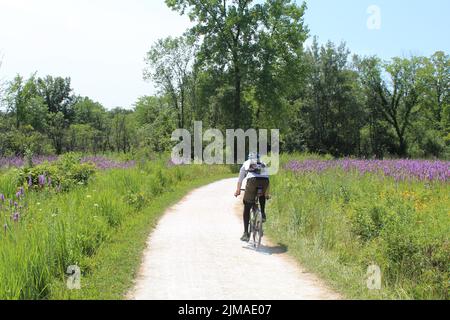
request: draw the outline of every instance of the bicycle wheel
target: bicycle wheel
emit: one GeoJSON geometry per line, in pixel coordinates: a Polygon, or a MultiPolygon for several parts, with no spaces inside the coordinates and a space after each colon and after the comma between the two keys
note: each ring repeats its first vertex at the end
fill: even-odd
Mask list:
{"type": "Polygon", "coordinates": [[[260,248],[263,235],[263,225],[261,212],[258,212],[258,214],[256,217],[255,225],[255,229],[254,240],[255,248],[258,249],[260,248]]]}
{"type": "Polygon", "coordinates": [[[257,212],[253,208],[251,212],[250,223],[250,238],[254,241],[252,241],[253,246],[256,247],[256,239],[257,229],[256,222],[257,212]]]}
{"type": "Polygon", "coordinates": [[[251,240],[254,233],[255,228],[254,223],[254,218],[253,218],[254,216],[253,211],[251,211],[249,223],[249,236],[251,240]]]}

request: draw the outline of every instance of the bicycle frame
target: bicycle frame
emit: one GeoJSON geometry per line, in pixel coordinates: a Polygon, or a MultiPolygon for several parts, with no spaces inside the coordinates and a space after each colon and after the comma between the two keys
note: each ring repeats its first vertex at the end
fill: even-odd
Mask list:
{"type": "Polygon", "coordinates": [[[254,206],[252,207],[250,219],[250,232],[253,237],[253,246],[257,249],[259,249],[263,235],[263,230],[262,213],[260,209],[259,199],[262,195],[263,197],[262,187],[259,186],[257,189],[257,195],[256,197],[254,206]]]}

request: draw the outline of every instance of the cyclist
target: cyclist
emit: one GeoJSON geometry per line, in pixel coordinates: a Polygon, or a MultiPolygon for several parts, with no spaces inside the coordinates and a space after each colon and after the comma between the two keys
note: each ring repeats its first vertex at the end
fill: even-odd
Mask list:
{"type": "Polygon", "coordinates": [[[246,242],[250,241],[249,225],[250,219],[250,211],[255,203],[258,187],[262,188],[263,195],[259,199],[263,221],[266,222],[265,203],[266,205],[266,195],[268,195],[269,183],[269,177],[266,164],[261,161],[259,154],[254,152],[250,153],[247,161],[243,165],[240,170],[239,178],[237,188],[235,195],[237,197],[241,194],[241,190],[244,179],[247,179],[244,197],[244,210],[243,214],[244,228],[244,233],[240,240],[246,242]]]}

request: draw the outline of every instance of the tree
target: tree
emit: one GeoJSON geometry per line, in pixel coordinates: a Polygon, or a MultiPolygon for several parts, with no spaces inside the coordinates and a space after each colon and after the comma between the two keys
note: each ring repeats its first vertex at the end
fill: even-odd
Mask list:
{"type": "Polygon", "coordinates": [[[13,113],[15,116],[15,125],[18,130],[22,124],[25,124],[25,120],[29,106],[32,99],[36,97],[37,93],[36,82],[34,74],[26,82],[21,76],[17,75],[14,80],[9,83],[9,86],[6,92],[6,102],[9,113],[13,113]]]}
{"type": "Polygon", "coordinates": [[[144,78],[147,80],[153,80],[161,90],[170,97],[173,106],[178,112],[178,124],[179,128],[185,128],[185,116],[186,94],[190,71],[195,54],[196,47],[192,38],[186,37],[173,38],[169,37],[165,39],[158,40],[147,54],[146,62],[148,67],[144,72],[144,78]]]}
{"type": "Polygon", "coordinates": [[[444,110],[450,103],[450,56],[441,51],[438,51],[429,58],[424,58],[424,67],[421,69],[419,74],[421,87],[421,93],[420,102],[424,116],[426,117],[428,124],[437,130],[441,130],[444,110]]]}
{"type": "Polygon", "coordinates": [[[132,142],[132,138],[134,135],[134,128],[132,123],[133,119],[130,117],[133,116],[131,111],[120,108],[115,108],[110,112],[111,122],[111,133],[112,143],[114,147],[115,151],[120,152],[126,153],[131,150],[132,142]]]}
{"type": "Polygon", "coordinates": [[[72,124],[69,128],[67,132],[68,144],[68,150],[74,151],[87,152],[94,148],[93,143],[94,145],[94,141],[95,131],[91,126],[87,124],[72,124]]]}
{"type": "Polygon", "coordinates": [[[407,131],[411,126],[411,121],[417,111],[419,102],[420,93],[418,77],[419,72],[423,64],[422,59],[413,56],[411,59],[401,58],[393,58],[389,63],[382,63],[377,57],[373,57],[357,61],[361,76],[361,79],[366,89],[366,93],[370,102],[370,107],[376,109],[387,123],[392,127],[395,133],[397,141],[397,155],[402,156],[407,156],[407,141],[406,137],[407,131]]]}
{"type": "Polygon", "coordinates": [[[304,97],[307,77],[307,61],[303,49],[303,45],[308,35],[308,29],[304,25],[304,16],[306,8],[306,4],[299,6],[290,1],[265,1],[262,7],[261,25],[257,29],[258,44],[254,48],[256,56],[253,64],[254,68],[250,69],[251,77],[249,78],[254,91],[254,101],[252,110],[253,116],[253,126],[257,128],[279,128],[285,131],[289,129],[287,125],[286,117],[298,99],[304,97]]]}
{"type": "Polygon", "coordinates": [[[68,125],[66,121],[62,112],[58,112],[56,113],[48,113],[47,117],[46,126],[46,130],[48,137],[52,140],[53,146],[55,150],[58,155],[63,152],[64,142],[66,133],[66,129],[68,125]]]}
{"type": "Polygon", "coordinates": [[[73,120],[73,106],[76,101],[76,97],[72,93],[71,82],[70,78],[65,78],[48,76],[44,78],[39,78],[37,81],[37,90],[40,96],[43,97],[50,113],[56,113],[61,112],[66,120],[73,120]]]}
{"type": "MultiPolygon", "coordinates": [[[[0,79],[0,110],[3,105],[4,101],[4,85],[5,87],[4,81],[1,77],[0,79]]],[[[3,61],[0,58],[0,69],[1,69],[3,61]]]]}
{"type": "Polygon", "coordinates": [[[87,125],[92,129],[92,150],[95,154],[99,151],[106,151],[108,148],[108,133],[110,129],[110,125],[106,109],[99,103],[94,101],[87,97],[78,97],[73,109],[74,109],[74,124],[87,125]]]}
{"type": "Polygon", "coordinates": [[[259,81],[252,77],[260,77],[259,82],[265,84],[270,83],[261,78],[270,76],[270,65],[283,60],[283,54],[290,53],[297,53],[306,37],[306,30],[303,26],[303,16],[306,5],[298,6],[291,0],[276,0],[266,1],[262,4],[252,0],[166,0],[166,4],[172,9],[183,14],[187,12],[191,20],[195,22],[195,26],[190,29],[191,34],[202,40],[202,43],[198,57],[199,64],[212,71],[226,73],[228,85],[233,87],[233,101],[231,109],[227,111],[231,116],[231,121],[235,128],[239,128],[245,121],[249,106],[242,106],[243,100],[243,94],[246,90],[250,91],[251,84],[259,81]]]}
{"type": "Polygon", "coordinates": [[[176,110],[166,103],[163,98],[153,97],[141,97],[136,104],[135,115],[137,124],[139,125],[139,129],[137,130],[138,142],[139,147],[149,148],[151,150],[157,152],[164,152],[169,150],[172,146],[171,137],[172,132],[176,129],[176,125],[175,116],[176,110]]]}
{"type": "Polygon", "coordinates": [[[360,134],[364,119],[362,99],[359,94],[358,75],[349,65],[349,52],[344,42],[337,47],[329,41],[326,45],[320,47],[315,37],[312,47],[305,56],[310,69],[306,88],[305,97],[301,102],[297,112],[291,119],[300,119],[294,125],[298,135],[302,135],[306,145],[309,150],[322,153],[329,153],[337,156],[357,154],[359,150],[360,134]]]}

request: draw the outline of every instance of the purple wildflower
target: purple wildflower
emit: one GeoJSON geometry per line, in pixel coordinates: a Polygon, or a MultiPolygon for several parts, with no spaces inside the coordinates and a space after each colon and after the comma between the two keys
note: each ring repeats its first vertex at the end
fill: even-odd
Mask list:
{"type": "Polygon", "coordinates": [[[46,179],[45,175],[39,175],[38,178],[38,182],[41,187],[45,185],[46,181],[46,179]]]}
{"type": "Polygon", "coordinates": [[[135,161],[120,162],[118,161],[112,160],[105,157],[84,157],[81,161],[81,163],[93,163],[97,168],[101,170],[116,169],[126,169],[130,168],[135,167],[136,163],[135,161]]]}
{"type": "Polygon", "coordinates": [[[378,173],[387,177],[391,177],[398,181],[405,181],[415,179],[421,181],[435,181],[446,182],[450,180],[450,162],[442,161],[403,160],[360,160],[344,159],[342,160],[320,161],[309,160],[305,161],[291,161],[286,165],[286,169],[293,172],[302,173],[320,173],[326,170],[333,169],[341,169],[347,172],[357,172],[361,174],[374,173],[378,173]]]}
{"type": "MultiPolygon", "coordinates": [[[[0,160],[0,168],[10,168],[14,167],[18,168],[24,166],[25,162],[23,157],[1,157],[0,160]]],[[[48,163],[54,162],[58,160],[58,156],[33,156],[32,161],[32,163],[38,165],[43,163],[44,162],[50,162],[48,163]]]]}
{"type": "Polygon", "coordinates": [[[4,194],[0,194],[0,200],[1,202],[5,202],[5,198],[4,194]]]}
{"type": "Polygon", "coordinates": [[[12,219],[14,222],[18,222],[20,218],[20,214],[19,212],[15,212],[12,217],[12,219]]]}
{"type": "Polygon", "coordinates": [[[28,181],[28,186],[31,187],[32,187],[33,184],[31,175],[30,174],[28,181]]]}

